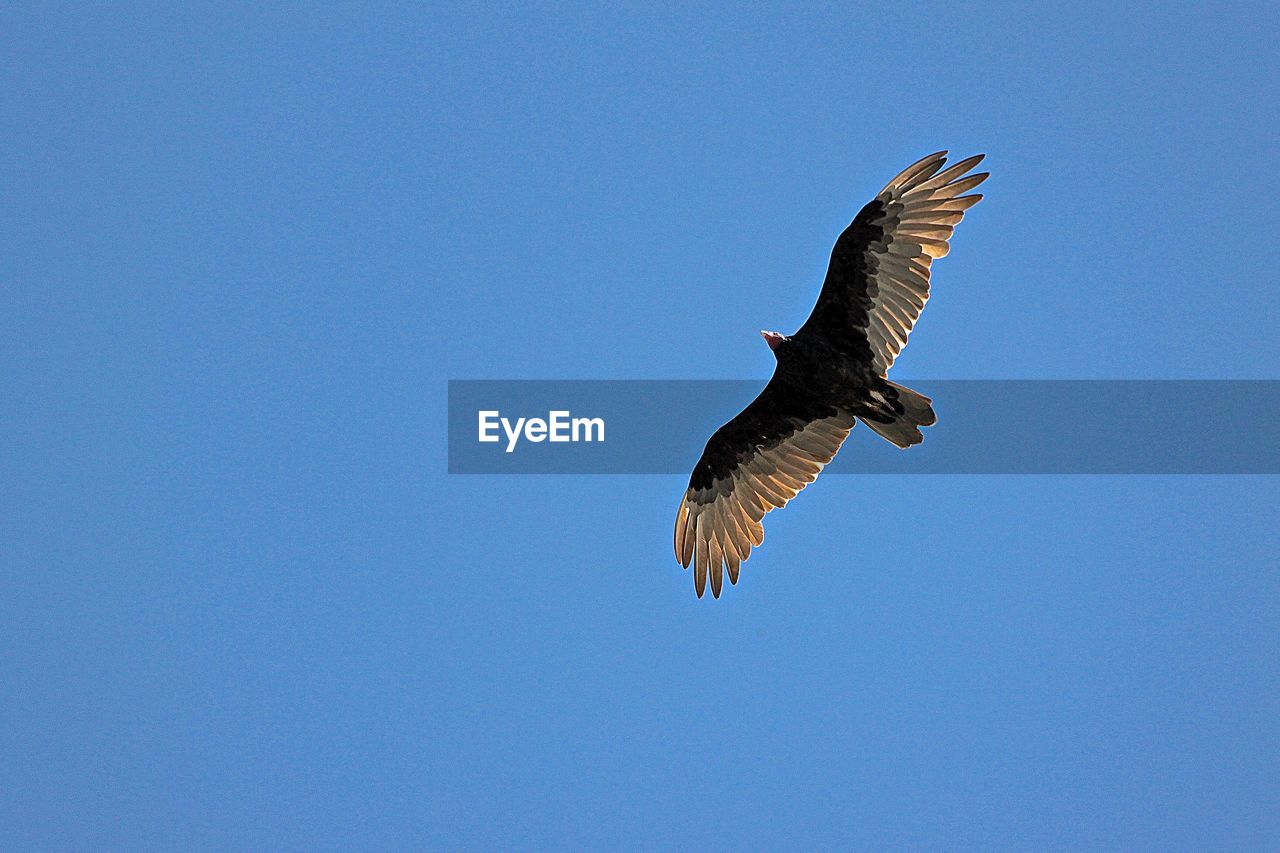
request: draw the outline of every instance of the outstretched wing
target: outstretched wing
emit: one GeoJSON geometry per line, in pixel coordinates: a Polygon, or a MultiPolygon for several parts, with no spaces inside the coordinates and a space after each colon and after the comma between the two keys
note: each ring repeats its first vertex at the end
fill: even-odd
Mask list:
{"type": "Polygon", "coordinates": [[[854,417],[774,376],[756,400],[713,434],[693,472],[676,519],[674,541],[676,557],[686,569],[693,563],[696,594],[702,597],[709,576],[713,595],[719,598],[726,566],[731,583],[737,583],[740,565],[763,540],[762,517],[768,512],[785,504],[814,479],[835,454],[857,421],[854,417]]]}
{"type": "Polygon", "coordinates": [[[839,349],[867,359],[882,377],[900,352],[929,295],[931,261],[946,256],[952,231],[966,210],[983,198],[980,194],[964,195],[988,177],[988,173],[966,174],[982,160],[983,154],[968,158],[943,170],[947,152],[941,151],[921,159],[897,175],[854,219],[835,243],[823,288],[813,312],[795,336],[820,335],[839,349]]]}

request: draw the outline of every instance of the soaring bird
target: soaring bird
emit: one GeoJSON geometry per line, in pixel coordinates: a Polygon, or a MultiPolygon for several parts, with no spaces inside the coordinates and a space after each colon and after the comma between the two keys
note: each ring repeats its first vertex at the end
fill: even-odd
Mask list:
{"type": "Polygon", "coordinates": [[[885,378],[929,296],[931,263],[947,254],[954,227],[982,195],[966,193],[984,181],[989,173],[968,174],[984,157],[972,156],[946,168],[946,150],[926,156],[900,172],[861,210],[836,241],[822,289],[811,315],[794,335],[761,331],[776,360],[774,374],[758,398],[712,435],[695,467],[677,514],[674,535],[675,556],[686,569],[692,564],[696,595],[702,598],[709,577],[713,596],[720,597],[725,570],[736,585],[742,563],[763,540],[762,516],[784,505],[814,479],[835,454],[859,420],[901,449],[923,441],[919,428],[936,422],[930,399],[885,378]]]}

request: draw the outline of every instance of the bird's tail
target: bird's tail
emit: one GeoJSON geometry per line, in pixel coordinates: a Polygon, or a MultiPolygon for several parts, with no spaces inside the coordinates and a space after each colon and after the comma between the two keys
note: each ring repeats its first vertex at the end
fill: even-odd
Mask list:
{"type": "Polygon", "coordinates": [[[904,448],[918,444],[924,439],[918,427],[933,425],[937,420],[932,408],[930,399],[916,392],[886,380],[882,393],[884,398],[883,413],[862,418],[872,430],[898,447],[904,448]]]}

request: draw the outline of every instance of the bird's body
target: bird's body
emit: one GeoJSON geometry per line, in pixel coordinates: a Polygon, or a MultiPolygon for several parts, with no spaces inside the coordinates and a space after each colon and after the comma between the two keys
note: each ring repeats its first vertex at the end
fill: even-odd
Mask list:
{"type": "Polygon", "coordinates": [[[929,399],[884,378],[928,298],[931,261],[946,254],[953,227],[981,195],[961,195],[985,179],[986,173],[965,176],[982,158],[972,157],[944,170],[946,151],[919,160],[897,176],[858,214],[837,240],[819,299],[806,323],[792,336],[762,332],[777,360],[773,378],[754,402],[713,434],[693,471],[676,519],[675,552],[684,567],[694,566],[695,589],[701,598],[709,578],[714,596],[719,597],[725,569],[736,584],[741,564],[763,540],[762,515],[784,504],[809,483],[832,458],[859,419],[900,448],[921,442],[920,428],[936,422],[929,399]]]}

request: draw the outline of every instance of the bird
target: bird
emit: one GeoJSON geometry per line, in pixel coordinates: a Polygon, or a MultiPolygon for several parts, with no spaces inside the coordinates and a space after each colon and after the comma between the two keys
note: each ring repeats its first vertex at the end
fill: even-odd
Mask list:
{"type": "Polygon", "coordinates": [[[702,599],[709,580],[713,597],[720,598],[725,573],[736,586],[742,564],[763,540],[762,516],[792,500],[832,459],[859,420],[900,449],[922,442],[921,428],[937,423],[931,399],[885,378],[929,298],[931,262],[947,255],[954,227],[983,196],[969,193],[989,176],[988,172],[971,173],[985,155],[978,154],[947,166],[947,150],[925,156],[898,173],[854,218],[836,240],[818,299],[809,317],[796,333],[760,332],[775,358],[774,374],[757,398],[711,436],[693,470],[675,521],[674,548],[677,560],[686,570],[692,565],[696,596],[702,599]]]}

